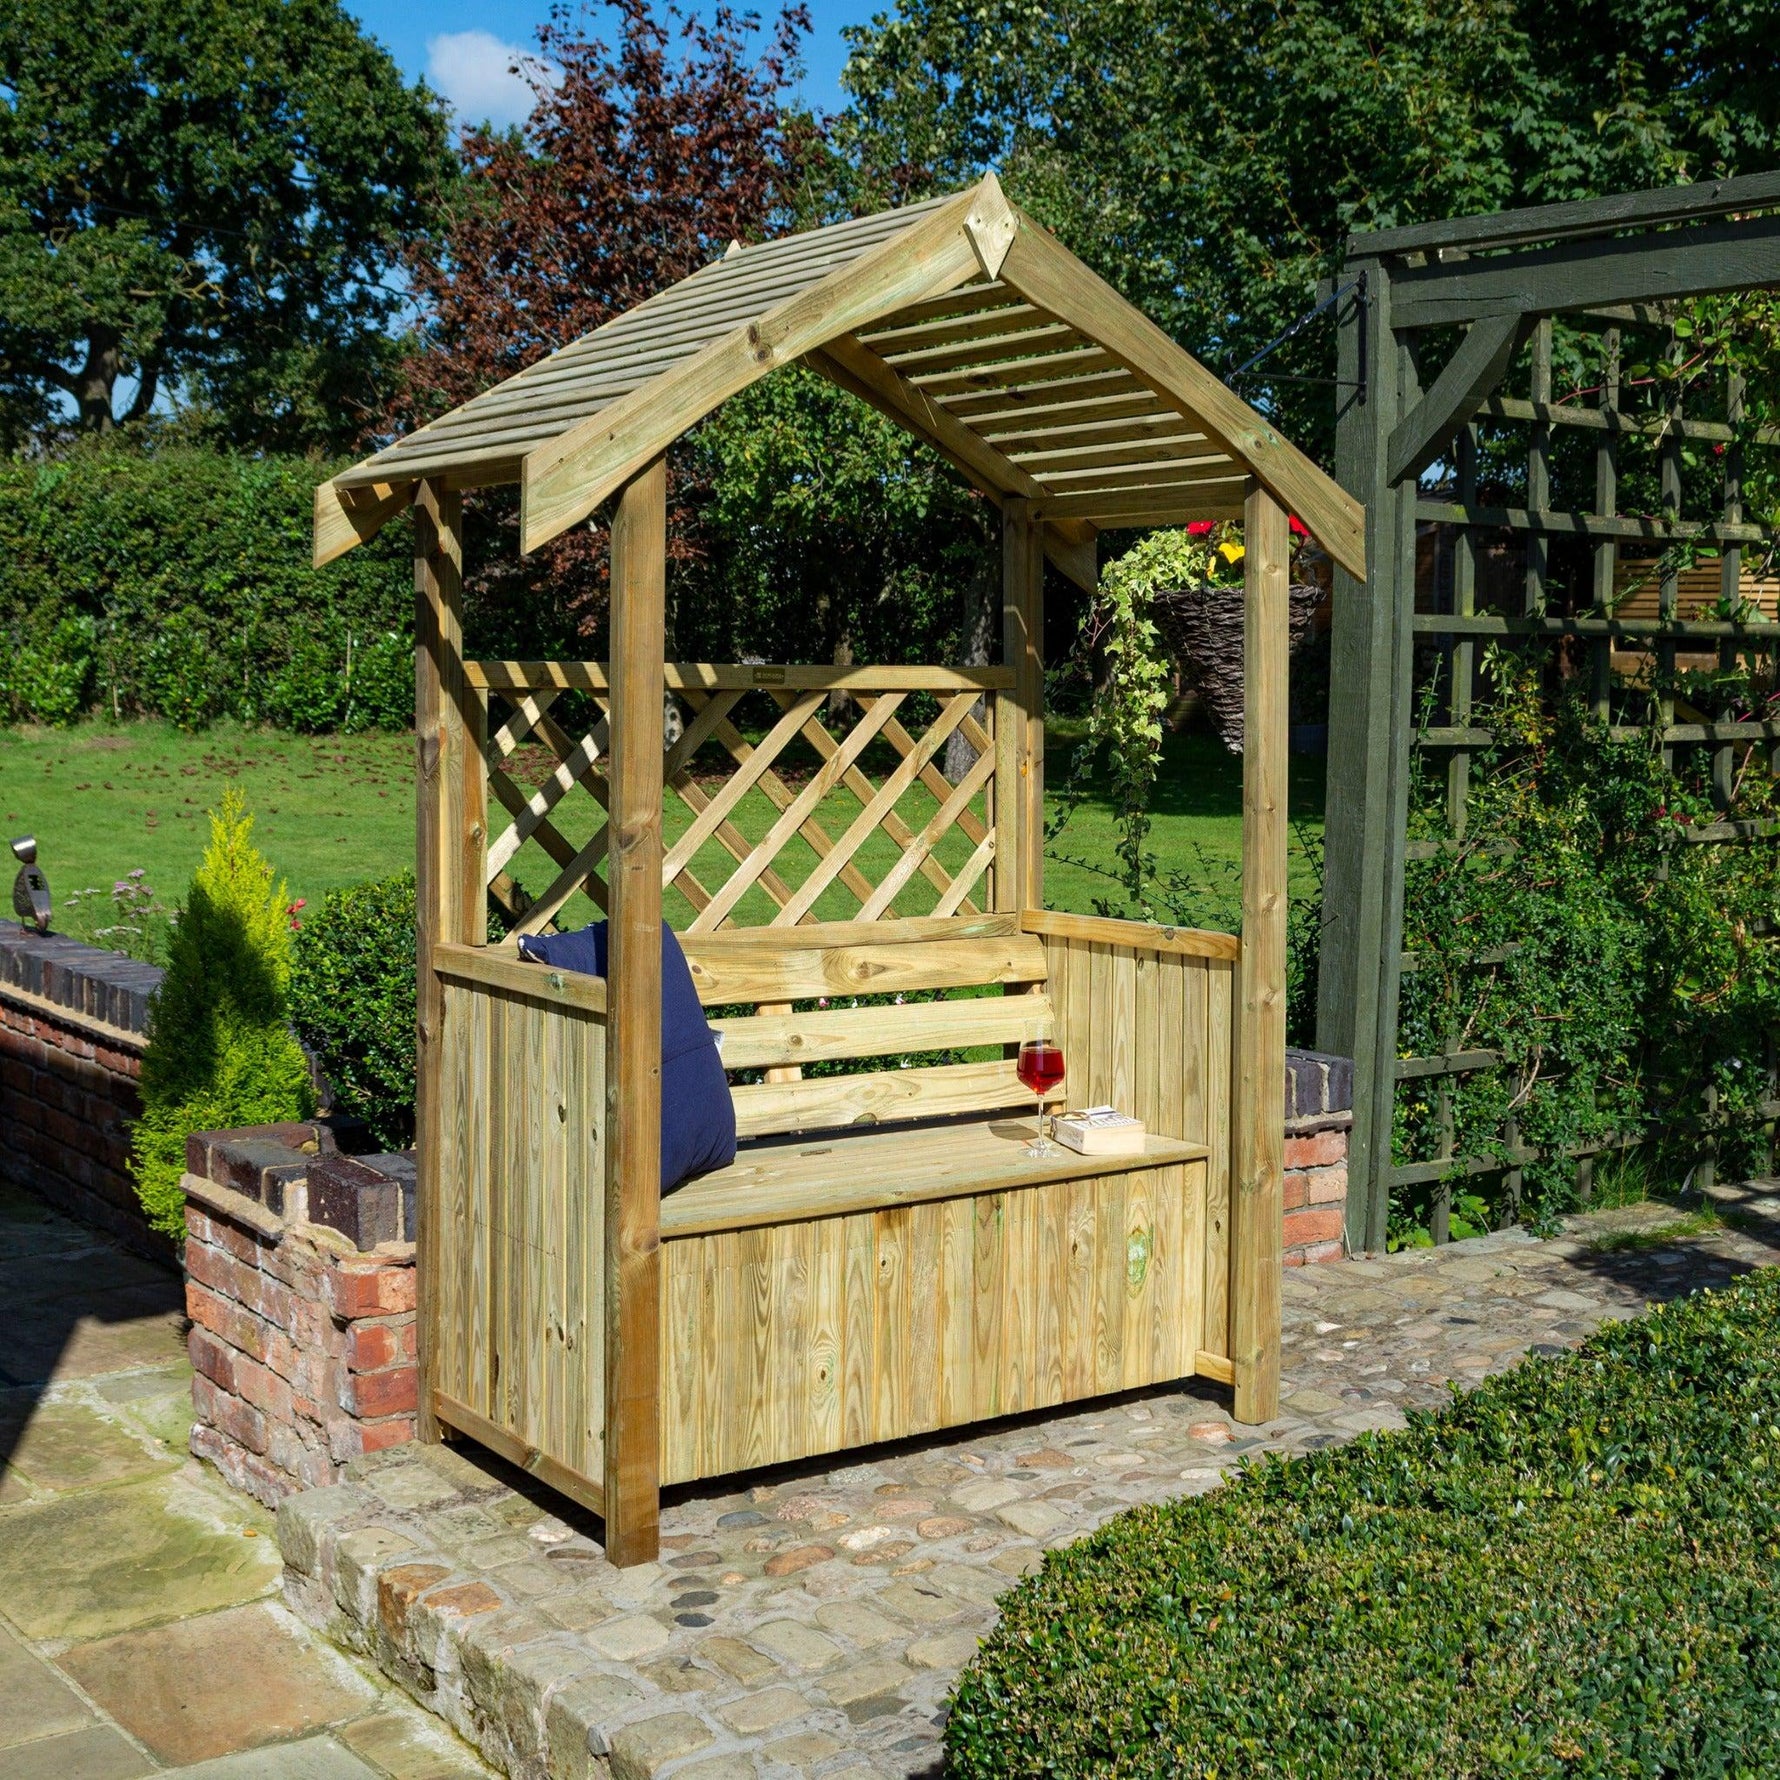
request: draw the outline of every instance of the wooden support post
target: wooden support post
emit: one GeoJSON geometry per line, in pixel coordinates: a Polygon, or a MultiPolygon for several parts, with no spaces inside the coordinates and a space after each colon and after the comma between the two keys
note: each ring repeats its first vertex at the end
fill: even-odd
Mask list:
{"type": "MultiPolygon", "coordinates": [[[[1595,447],[1595,514],[1608,518],[1617,514],[1619,472],[1618,435],[1606,430],[1595,447]]],[[[1614,599],[1617,562],[1617,540],[1607,536],[1593,543],[1593,614],[1610,617],[1614,599]]],[[[1595,718],[1604,723],[1611,720],[1611,638],[1603,637],[1590,644],[1590,702],[1595,718]]],[[[1617,416],[1620,397],[1621,356],[1619,328],[1611,327],[1603,331],[1601,383],[1598,407],[1617,416]]],[[[1592,1172],[1593,1157],[1582,1159],[1592,1172]]]]}
{"type": "Polygon", "coordinates": [[[415,494],[415,657],[417,1015],[416,1042],[417,1252],[419,1403],[417,1425],[422,1440],[438,1440],[440,1430],[433,1412],[432,1371],[439,1344],[437,1283],[443,1250],[439,1067],[444,992],[432,964],[434,946],[441,942],[471,942],[483,932],[481,873],[467,871],[466,827],[484,818],[467,807],[465,699],[462,648],[462,495],[435,482],[422,482],[415,494]]]}
{"type": "Polygon", "coordinates": [[[1041,527],[1028,500],[1009,498],[1003,506],[1003,660],[1015,673],[1011,699],[1000,707],[1013,718],[1011,742],[1012,798],[997,796],[998,858],[1012,874],[1015,907],[1043,908],[1044,788],[1043,638],[1044,568],[1041,527]]]}
{"type": "Polygon", "coordinates": [[[1231,1347],[1237,1421],[1256,1424],[1277,1414],[1280,1374],[1287,890],[1287,807],[1289,582],[1287,514],[1269,493],[1254,484],[1245,505],[1245,568],[1242,928],[1233,1115],[1231,1347]]]}
{"type": "Polygon", "coordinates": [[[1366,501],[1368,582],[1336,570],[1331,679],[1342,691],[1331,701],[1327,783],[1325,913],[1318,990],[1317,1048],[1354,1060],[1354,1124],[1350,1139],[1347,1235],[1354,1249],[1385,1249],[1388,1225],[1402,902],[1402,880],[1408,793],[1416,529],[1414,485],[1392,484],[1385,475],[1385,443],[1403,408],[1415,400],[1413,361],[1399,344],[1392,318],[1393,290],[1385,265],[1370,261],[1348,269],[1366,274],[1364,300],[1355,292],[1339,308],[1337,468],[1343,487],[1366,501]]]}
{"type": "Polygon", "coordinates": [[[996,839],[995,857],[992,863],[989,906],[999,912],[1019,912],[1021,905],[1015,825],[1019,807],[1019,772],[1018,745],[1022,732],[1012,691],[999,689],[992,696],[991,738],[995,751],[995,771],[989,787],[988,809],[996,839]]]}
{"type": "Polygon", "coordinates": [[[659,1417],[661,942],[665,547],[665,461],[659,458],[622,488],[611,532],[609,957],[605,1137],[605,1525],[607,1558],[619,1567],[656,1560],[659,1548],[659,1417]]]}

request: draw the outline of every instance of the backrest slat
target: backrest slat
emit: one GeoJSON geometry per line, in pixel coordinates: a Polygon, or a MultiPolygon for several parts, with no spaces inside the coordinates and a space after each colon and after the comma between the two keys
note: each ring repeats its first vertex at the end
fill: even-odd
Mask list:
{"type": "Polygon", "coordinates": [[[726,1069],[772,1068],[834,1060],[1013,1043],[1052,1031],[1050,1002],[1041,994],[979,996],[955,1000],[722,1018],[710,1023],[722,1036],[722,1058],[726,1069]]]}
{"type": "Polygon", "coordinates": [[[749,1137],[978,1112],[1003,1108],[1033,1108],[1033,1096],[1017,1080],[1014,1063],[1005,1059],[988,1062],[921,1067],[737,1087],[733,1091],[739,1136],[749,1137]]]}
{"type": "Polygon", "coordinates": [[[704,1006],[807,1000],[836,995],[879,994],[1000,984],[1042,983],[1046,977],[1046,959],[1042,943],[1032,935],[1012,934],[998,937],[816,947],[801,945],[776,948],[758,943],[726,944],[724,936],[683,936],[682,945],[704,1006]]]}

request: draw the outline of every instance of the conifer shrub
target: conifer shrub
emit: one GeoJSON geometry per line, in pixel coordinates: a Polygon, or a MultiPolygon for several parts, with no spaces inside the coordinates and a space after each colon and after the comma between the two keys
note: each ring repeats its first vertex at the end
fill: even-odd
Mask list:
{"type": "Polygon", "coordinates": [[[155,1229],[182,1236],[184,1203],[179,1185],[190,1132],[304,1118],[315,1110],[308,1062],[288,1022],[292,948],[291,911],[287,888],[251,841],[253,820],[239,791],[230,789],[211,818],[211,838],[172,933],[164,978],[151,1003],[141,1079],[143,1113],[133,1130],[132,1165],[140,1199],[155,1229]]]}

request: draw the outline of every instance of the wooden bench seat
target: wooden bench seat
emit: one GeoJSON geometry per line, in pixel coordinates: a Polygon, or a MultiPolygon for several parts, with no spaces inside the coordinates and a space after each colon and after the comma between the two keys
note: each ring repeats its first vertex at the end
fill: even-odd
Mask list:
{"type": "Polygon", "coordinates": [[[847,1215],[936,1200],[1012,1191],[1064,1180],[1079,1180],[1200,1160],[1210,1152],[1200,1143],[1150,1134],[1142,1156],[1083,1156],[1056,1144],[1052,1157],[1026,1156],[1035,1124],[1031,1118],[963,1122],[913,1130],[877,1130],[788,1138],[744,1146],[732,1166],[687,1183],[661,1200],[662,1240],[720,1231],[847,1215]]]}
{"type": "MultiPolygon", "coordinates": [[[[719,1476],[1200,1374],[1229,1381],[1230,1057],[1236,942],[1229,937],[1035,912],[687,934],[681,940],[729,1070],[743,1144],[733,1166],[667,1193],[649,1219],[660,1284],[650,1303],[651,1381],[660,1405],[655,1476],[662,1484],[719,1476]],[[1141,1157],[1028,1156],[1035,1101],[1015,1077],[1013,1047],[1042,1027],[1063,1045],[1067,1104],[1115,1103],[1144,1119],[1149,1139],[1141,1157]]],[[[444,985],[441,1130],[452,1149],[438,1207],[456,1261],[441,1282],[461,1309],[442,1325],[432,1389],[435,1412],[597,1510],[604,1506],[608,1376],[605,1225],[576,1214],[602,1192],[607,1117],[607,984],[515,960],[508,947],[440,947],[434,959],[444,985]]]]}

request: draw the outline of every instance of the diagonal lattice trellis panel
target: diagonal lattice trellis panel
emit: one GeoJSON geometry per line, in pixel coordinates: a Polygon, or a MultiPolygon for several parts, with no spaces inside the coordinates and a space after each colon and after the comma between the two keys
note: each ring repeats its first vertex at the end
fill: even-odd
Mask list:
{"type": "MultiPolygon", "coordinates": [[[[826,915],[869,920],[917,912],[943,915],[980,913],[996,851],[993,788],[996,770],[994,671],[905,670],[906,685],[891,671],[676,668],[668,672],[683,723],[664,749],[664,778],[670,813],[663,862],[663,892],[677,892],[692,912],[686,931],[714,931],[769,906],[773,925],[792,925],[826,915]],[[765,690],[778,714],[764,735],[751,742],[735,723],[736,708],[751,686],[765,690]],[[955,734],[975,757],[957,785],[939,767],[955,734]],[[939,708],[924,725],[910,721],[916,691],[931,693],[939,708]],[[728,755],[732,770],[713,783],[708,764],[713,746],[728,755]]],[[[605,908],[607,696],[601,675],[584,664],[478,664],[491,701],[486,748],[491,823],[485,875],[492,895],[528,933],[548,927],[578,891],[605,908]],[[552,708],[569,684],[587,692],[600,717],[583,735],[562,726],[552,708]],[[541,849],[553,869],[535,897],[521,889],[512,867],[526,848],[541,849]]]]}

